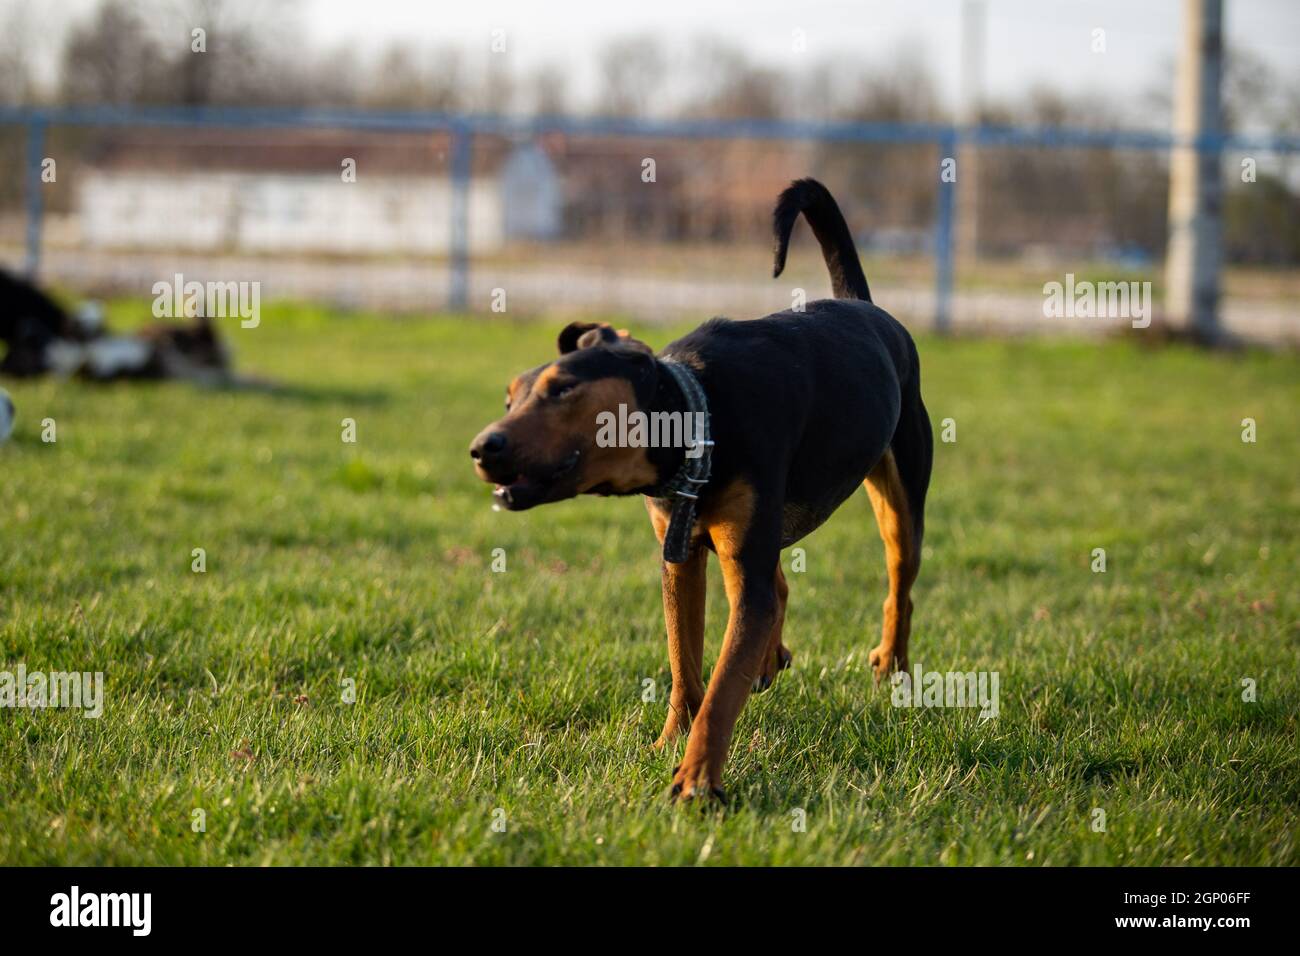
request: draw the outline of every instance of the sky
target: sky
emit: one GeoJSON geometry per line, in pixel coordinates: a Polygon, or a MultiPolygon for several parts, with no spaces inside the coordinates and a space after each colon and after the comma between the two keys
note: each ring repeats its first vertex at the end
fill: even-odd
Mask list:
{"type": "MultiPolygon", "coordinates": [[[[592,55],[604,39],[645,31],[683,49],[699,34],[717,35],[762,61],[787,64],[793,57],[841,54],[865,60],[888,60],[903,42],[924,54],[950,106],[954,104],[961,82],[960,60],[963,0],[649,0],[483,0],[469,3],[440,0],[306,0],[306,21],[314,37],[331,43],[384,36],[429,36],[486,49],[492,29],[505,29],[508,43],[522,64],[556,60],[588,66],[578,90],[587,93],[595,82],[592,55]],[[797,28],[806,34],[806,54],[793,53],[792,34],[797,28]]],[[[1036,83],[1048,83],[1073,94],[1097,90],[1122,97],[1161,79],[1175,59],[1183,0],[985,0],[985,88],[991,97],[1008,96],[1036,83]],[[1093,29],[1106,30],[1106,54],[1091,52],[1093,29]]],[[[1300,0],[1226,0],[1225,17],[1228,42],[1250,48],[1290,77],[1300,73],[1300,0]]]]}
{"type": "MultiPolygon", "coordinates": [[[[582,103],[597,92],[596,52],[608,39],[643,33],[655,34],[672,52],[685,53],[698,36],[714,36],[740,48],[756,61],[788,66],[831,56],[888,63],[903,49],[925,60],[948,106],[956,106],[961,87],[962,11],[969,0],[573,0],[297,0],[308,42],[332,48],[351,44],[364,54],[402,38],[433,46],[449,43],[486,54],[494,30],[504,30],[508,54],[517,73],[548,62],[571,69],[570,89],[582,103]],[[804,31],[805,51],[794,52],[795,30],[804,31]]],[[[985,24],[983,87],[989,99],[1009,99],[1022,90],[1042,83],[1074,95],[1095,93],[1121,99],[1171,84],[1184,0],[984,0],[985,24]],[[1093,30],[1105,29],[1106,53],[1092,53],[1093,30]]],[[[1248,48],[1292,82],[1300,81],[1300,0],[1224,0],[1227,44],[1248,48]]],[[[39,10],[47,63],[68,25],[93,10],[95,0],[0,0],[39,10]]],[[[273,10],[282,0],[236,0],[273,10]]]]}

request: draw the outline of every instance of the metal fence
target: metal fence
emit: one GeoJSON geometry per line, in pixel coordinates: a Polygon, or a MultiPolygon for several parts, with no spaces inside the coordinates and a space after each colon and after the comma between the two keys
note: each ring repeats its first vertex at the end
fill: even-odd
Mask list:
{"type": "MultiPolygon", "coordinates": [[[[651,319],[730,310],[746,315],[790,306],[791,290],[807,287],[810,299],[826,284],[816,255],[794,256],[787,281],[771,284],[768,217],[777,189],[797,175],[819,175],[833,188],[859,238],[877,297],[904,320],[945,330],[956,324],[1032,324],[1041,317],[1042,282],[1072,267],[1160,279],[1165,172],[1169,150],[1181,146],[1219,153],[1231,178],[1236,156],[1262,157],[1286,180],[1300,137],[1214,136],[1186,144],[1165,133],[893,123],[820,123],[766,120],[651,120],[300,110],[71,107],[0,110],[0,168],[11,173],[0,187],[0,258],[82,291],[146,294],[153,282],[180,271],[259,279],[265,297],[318,299],[351,306],[422,310],[600,311],[651,319]],[[1140,223],[1128,228],[1127,213],[1146,208],[1140,223]],[[965,248],[961,226],[979,226],[965,248]],[[957,176],[944,176],[944,161],[954,159],[957,176]]],[[[1224,301],[1226,321],[1270,337],[1294,337],[1293,263],[1258,292],[1224,301]]]]}

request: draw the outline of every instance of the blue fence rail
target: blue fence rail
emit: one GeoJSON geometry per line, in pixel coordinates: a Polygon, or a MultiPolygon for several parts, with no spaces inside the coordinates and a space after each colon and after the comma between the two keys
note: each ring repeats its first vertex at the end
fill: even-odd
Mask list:
{"type": "MultiPolygon", "coordinates": [[[[469,195],[474,136],[479,135],[541,135],[549,133],[589,136],[689,139],[770,140],[828,143],[933,144],[943,157],[954,157],[960,145],[1036,147],[1063,149],[1104,148],[1166,152],[1177,147],[1221,154],[1225,151],[1300,153],[1300,135],[1205,135],[1191,140],[1160,132],[1049,127],[960,126],[943,124],[822,122],[756,119],[672,120],[554,116],[520,117],[444,113],[271,108],[75,107],[56,108],[0,107],[0,125],[21,125],[27,129],[26,186],[26,269],[34,278],[40,266],[43,207],[40,170],[49,126],[203,127],[253,129],[342,129],[371,132],[448,133],[452,141],[451,281],[448,306],[456,311],[468,308],[470,258],[469,247],[469,195]]],[[[940,182],[933,236],[936,292],[935,328],[945,332],[951,323],[957,182],[940,182]]]]}

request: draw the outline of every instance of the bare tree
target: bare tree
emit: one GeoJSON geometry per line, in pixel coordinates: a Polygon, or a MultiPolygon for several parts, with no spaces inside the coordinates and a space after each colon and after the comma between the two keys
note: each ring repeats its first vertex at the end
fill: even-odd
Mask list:
{"type": "Polygon", "coordinates": [[[525,85],[531,90],[531,102],[526,104],[535,115],[556,116],[565,114],[569,110],[568,93],[568,75],[564,68],[554,63],[548,63],[537,68],[530,79],[525,85]]]}
{"type": "Polygon", "coordinates": [[[1279,78],[1267,62],[1253,51],[1237,47],[1227,52],[1225,59],[1222,100],[1223,110],[1223,130],[1228,131],[1239,131],[1253,123],[1274,127],[1289,118],[1282,114],[1283,99],[1279,78]]]}
{"type": "Polygon", "coordinates": [[[28,9],[16,4],[6,9],[0,17],[0,104],[15,105],[30,102],[34,95],[30,56],[33,23],[28,9]]]}
{"type": "MultiPolygon", "coordinates": [[[[366,72],[366,79],[357,86],[356,101],[362,106],[387,109],[429,110],[452,111],[466,108],[465,81],[461,53],[455,47],[440,47],[430,50],[421,50],[407,41],[391,43],[383,51],[374,67],[366,72]]],[[[327,70],[329,64],[323,62],[318,69],[327,70]]]]}
{"type": "Polygon", "coordinates": [[[61,94],[65,101],[75,103],[105,103],[122,105],[144,100],[149,86],[150,65],[159,63],[161,55],[134,3],[124,0],[106,0],[88,21],[71,29],[63,52],[61,94]]]}
{"type": "Polygon", "coordinates": [[[690,62],[697,65],[693,70],[693,83],[686,95],[685,111],[690,115],[732,118],[774,118],[785,114],[788,79],[775,69],[753,65],[740,49],[713,39],[702,39],[695,43],[690,62]]]}
{"type": "Polygon", "coordinates": [[[308,61],[297,69],[291,79],[295,85],[298,102],[304,106],[344,108],[359,105],[361,91],[370,89],[369,79],[374,73],[362,61],[353,45],[342,44],[331,49],[315,51],[308,61]]]}
{"type": "Polygon", "coordinates": [[[490,113],[508,113],[513,105],[516,89],[510,60],[505,54],[489,53],[478,92],[477,101],[481,110],[490,113]]]}
{"type": "Polygon", "coordinates": [[[614,40],[599,53],[599,67],[602,84],[598,107],[601,111],[612,115],[636,117],[646,116],[653,111],[653,107],[662,105],[660,98],[664,93],[668,61],[660,42],[651,36],[633,36],[614,40]]]}
{"type": "Polygon", "coordinates": [[[867,73],[860,74],[854,90],[842,111],[842,118],[863,121],[921,122],[939,120],[942,115],[932,73],[927,66],[924,51],[917,41],[905,41],[898,45],[890,58],[867,73]]]}

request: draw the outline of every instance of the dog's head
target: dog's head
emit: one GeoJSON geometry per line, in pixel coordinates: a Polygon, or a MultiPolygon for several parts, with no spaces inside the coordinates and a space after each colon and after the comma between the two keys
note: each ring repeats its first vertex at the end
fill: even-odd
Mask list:
{"type": "Polygon", "coordinates": [[[508,510],[519,510],[584,494],[624,494],[655,484],[659,473],[643,447],[621,447],[598,441],[604,412],[619,416],[621,404],[626,413],[648,409],[657,384],[657,368],[651,348],[604,323],[572,323],[558,335],[559,358],[516,376],[506,389],[506,415],[482,430],[469,446],[478,477],[495,485],[495,499],[508,510]]]}

